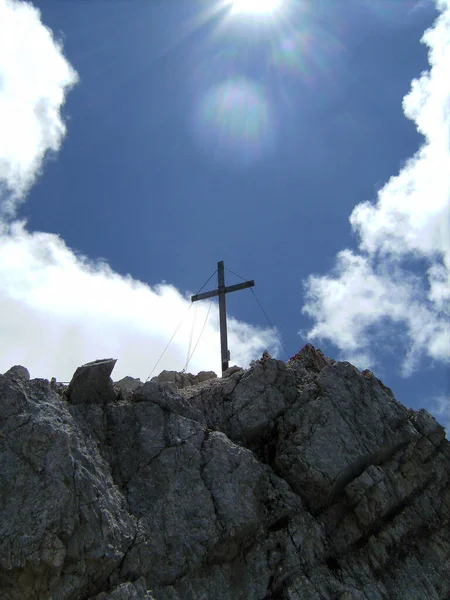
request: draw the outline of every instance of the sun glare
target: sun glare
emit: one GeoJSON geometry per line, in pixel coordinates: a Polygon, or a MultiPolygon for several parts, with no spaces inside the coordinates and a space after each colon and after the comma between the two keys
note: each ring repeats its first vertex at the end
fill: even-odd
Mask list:
{"type": "Polygon", "coordinates": [[[234,0],[232,3],[232,14],[253,14],[266,15],[274,13],[281,5],[282,0],[234,0]]]}

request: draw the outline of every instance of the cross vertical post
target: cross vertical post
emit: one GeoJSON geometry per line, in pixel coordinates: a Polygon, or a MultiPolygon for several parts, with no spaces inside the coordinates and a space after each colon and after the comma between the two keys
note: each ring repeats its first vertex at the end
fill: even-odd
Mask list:
{"type": "Polygon", "coordinates": [[[227,326],[226,317],[226,298],[225,285],[224,262],[220,261],[218,264],[218,281],[219,303],[220,334],[221,344],[221,353],[222,373],[228,369],[230,357],[228,346],[227,326]]]}
{"type": "Polygon", "coordinates": [[[229,365],[230,355],[228,347],[227,327],[226,314],[226,303],[225,296],[227,293],[255,286],[255,284],[253,280],[230,286],[225,286],[224,261],[219,261],[217,265],[218,279],[218,288],[215,290],[191,296],[191,302],[197,301],[218,296],[219,298],[220,335],[221,343],[221,354],[222,374],[228,369],[229,365]]]}

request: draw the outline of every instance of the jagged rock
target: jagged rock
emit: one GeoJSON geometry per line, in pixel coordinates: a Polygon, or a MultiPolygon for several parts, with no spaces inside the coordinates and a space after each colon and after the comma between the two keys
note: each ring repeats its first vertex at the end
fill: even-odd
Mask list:
{"type": "Polygon", "coordinates": [[[410,443],[416,441],[421,435],[409,420],[406,408],[395,402],[379,385],[375,379],[368,380],[347,362],[324,366],[316,378],[314,388],[300,391],[294,404],[287,409],[278,429],[279,442],[277,446],[276,467],[281,471],[295,491],[299,493],[312,511],[317,513],[344,489],[345,485],[372,464],[380,464],[410,443]]]}
{"type": "Polygon", "coordinates": [[[136,389],[132,397],[133,401],[137,403],[143,402],[156,404],[162,409],[167,412],[171,412],[194,420],[203,423],[204,419],[203,414],[178,394],[178,389],[172,383],[166,381],[161,383],[151,380],[150,382],[146,382],[143,386],[136,389]]]}
{"type": "Polygon", "coordinates": [[[222,378],[226,378],[229,377],[235,373],[243,370],[243,368],[235,365],[234,365],[226,369],[222,374],[222,378]]]}
{"type": "Polygon", "coordinates": [[[286,364],[265,355],[249,369],[236,371],[221,379],[179,374],[139,385],[127,378],[118,382],[119,402],[91,400],[110,396],[110,378],[105,376],[103,393],[98,378],[93,378],[95,395],[90,394],[85,380],[82,402],[68,403],[47,381],[6,374],[0,377],[0,594],[6,600],[75,600],[86,598],[93,600],[267,600],[276,598],[294,600],[447,600],[450,596],[450,488],[450,446],[440,425],[425,411],[408,411],[370,371],[361,373],[348,363],[336,363],[309,345],[286,364]]]}
{"type": "Polygon", "coordinates": [[[114,383],[114,387],[118,394],[118,398],[127,401],[131,400],[136,389],[137,389],[143,385],[140,379],[134,378],[127,376],[114,383]]]}
{"type": "Polygon", "coordinates": [[[212,371],[200,371],[196,377],[196,382],[201,383],[208,380],[213,379],[217,377],[216,373],[212,371]]]}
{"type": "Polygon", "coordinates": [[[208,371],[201,371],[196,375],[189,373],[163,370],[158,376],[152,378],[152,382],[172,384],[176,389],[181,389],[197,385],[211,379],[217,378],[216,372],[208,371]]]}
{"type": "Polygon", "coordinates": [[[103,359],[91,362],[77,368],[67,389],[67,397],[72,404],[83,404],[87,403],[96,404],[105,404],[115,401],[116,397],[110,376],[118,359],[103,359]]]}
{"type": "Polygon", "coordinates": [[[258,446],[266,446],[266,438],[270,436],[276,420],[284,411],[289,403],[293,401],[297,393],[294,373],[286,369],[285,362],[267,358],[262,361],[255,361],[250,371],[239,371],[224,379],[213,380],[201,386],[181,390],[180,394],[204,414],[208,427],[222,431],[232,440],[256,450],[258,446]]]}
{"type": "Polygon", "coordinates": [[[7,377],[12,380],[21,381],[27,381],[31,378],[29,372],[24,366],[17,365],[10,368],[3,376],[7,377]]]}
{"type": "Polygon", "coordinates": [[[93,438],[83,432],[69,410],[69,405],[54,392],[47,380],[13,381],[5,375],[0,378],[0,597],[6,600],[45,598],[80,598],[81,589],[85,595],[106,583],[111,572],[119,566],[124,554],[133,541],[136,529],[135,517],[125,510],[123,496],[112,479],[109,465],[103,458],[93,438]]]}
{"type": "Polygon", "coordinates": [[[305,372],[319,373],[325,366],[335,363],[332,359],[326,358],[320,350],[316,349],[310,344],[306,344],[296,355],[289,360],[287,364],[295,369],[297,373],[302,374],[305,372]]]}
{"type": "Polygon", "coordinates": [[[428,437],[428,439],[433,440],[435,445],[439,445],[445,437],[445,429],[437,422],[435,418],[423,409],[421,409],[411,415],[411,420],[418,431],[423,435],[428,437]]]}

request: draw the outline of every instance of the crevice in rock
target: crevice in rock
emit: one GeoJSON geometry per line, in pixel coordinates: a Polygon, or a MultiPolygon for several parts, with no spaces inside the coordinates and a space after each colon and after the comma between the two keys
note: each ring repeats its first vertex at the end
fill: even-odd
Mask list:
{"type": "Polygon", "coordinates": [[[351,546],[351,551],[355,551],[359,550],[365,546],[371,537],[376,536],[401,514],[404,510],[413,504],[414,500],[420,496],[428,486],[436,480],[436,475],[434,474],[427,479],[423,485],[416,489],[408,496],[401,501],[381,517],[366,531],[364,535],[351,546]]]}
{"type": "Polygon", "coordinates": [[[269,526],[267,530],[269,533],[273,533],[287,528],[289,524],[290,520],[290,517],[286,516],[284,516],[281,518],[273,524],[269,526]]]}
{"type": "Polygon", "coordinates": [[[335,572],[340,570],[340,566],[338,560],[335,556],[330,555],[325,559],[325,563],[330,571],[335,572]]]}
{"type": "Polygon", "coordinates": [[[216,519],[216,525],[220,531],[223,529],[219,516],[218,512],[218,508],[216,499],[214,495],[210,489],[205,477],[204,470],[208,463],[205,460],[205,446],[209,439],[211,429],[206,429],[204,433],[204,437],[202,441],[201,448],[200,476],[204,486],[209,493],[214,510],[214,512],[216,519]]]}
{"type": "Polygon", "coordinates": [[[405,442],[401,442],[384,451],[367,456],[362,456],[357,460],[343,473],[336,478],[332,485],[333,493],[330,497],[326,505],[320,507],[319,511],[315,511],[313,507],[308,506],[311,514],[317,518],[327,509],[336,504],[342,503],[347,504],[345,497],[345,489],[350,483],[359,477],[371,466],[382,466],[386,463],[391,460],[393,456],[409,447],[411,440],[405,442]]]}
{"type": "Polygon", "coordinates": [[[270,430],[260,436],[255,440],[247,444],[247,448],[252,451],[259,461],[269,466],[277,474],[276,462],[278,439],[278,427],[276,422],[271,428],[270,430]]]}

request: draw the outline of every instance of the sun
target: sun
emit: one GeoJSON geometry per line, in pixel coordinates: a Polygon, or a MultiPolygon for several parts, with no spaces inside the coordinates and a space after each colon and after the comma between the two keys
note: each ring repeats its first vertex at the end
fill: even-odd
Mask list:
{"type": "Polygon", "coordinates": [[[283,0],[234,0],[232,3],[232,14],[267,15],[274,13],[278,10],[283,0]]]}

